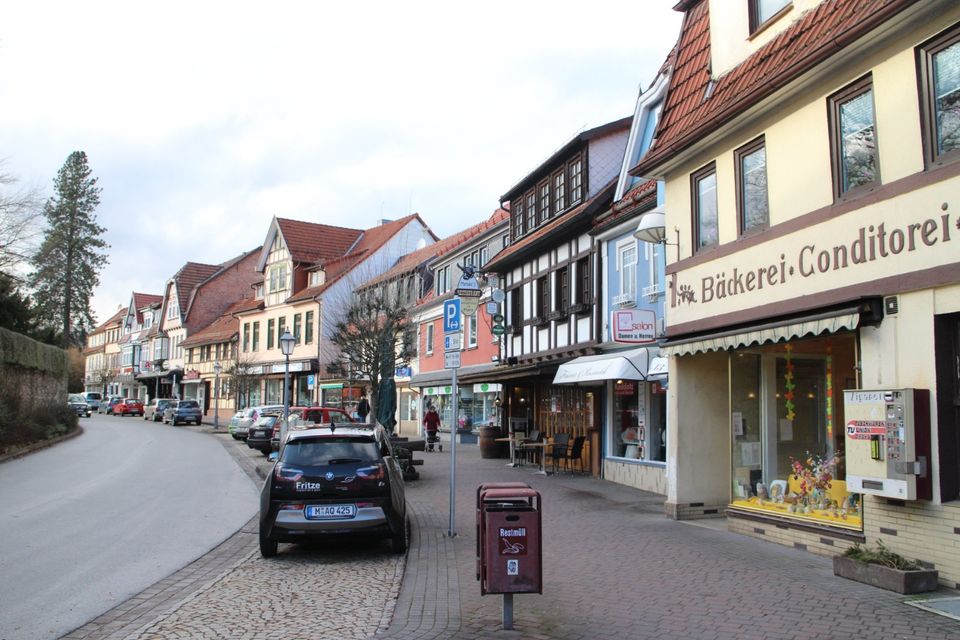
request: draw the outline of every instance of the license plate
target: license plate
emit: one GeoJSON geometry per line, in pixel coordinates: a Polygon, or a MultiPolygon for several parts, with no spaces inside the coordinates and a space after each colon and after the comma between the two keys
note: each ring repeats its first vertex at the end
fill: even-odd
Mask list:
{"type": "Polygon", "coordinates": [[[306,507],[306,517],[309,519],[326,519],[351,518],[356,515],[356,506],[353,504],[335,504],[331,505],[310,505],[306,507]]]}

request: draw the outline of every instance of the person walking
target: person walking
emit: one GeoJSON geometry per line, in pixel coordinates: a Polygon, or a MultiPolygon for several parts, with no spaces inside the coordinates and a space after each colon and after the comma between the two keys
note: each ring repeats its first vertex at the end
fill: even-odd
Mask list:
{"type": "Polygon", "coordinates": [[[357,406],[356,411],[359,417],[361,423],[367,423],[367,416],[370,412],[370,406],[368,402],[366,396],[367,390],[365,387],[363,390],[363,395],[360,400],[357,406]]]}
{"type": "Polygon", "coordinates": [[[427,451],[432,452],[436,442],[438,450],[442,452],[442,444],[439,443],[437,432],[441,422],[440,417],[433,405],[430,405],[424,417],[423,424],[426,435],[427,451]]]}

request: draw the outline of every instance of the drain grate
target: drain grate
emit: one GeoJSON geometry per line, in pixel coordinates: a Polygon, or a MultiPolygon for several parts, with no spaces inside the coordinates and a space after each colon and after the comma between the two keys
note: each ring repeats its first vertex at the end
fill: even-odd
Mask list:
{"type": "Polygon", "coordinates": [[[919,599],[904,601],[908,605],[946,617],[960,621],[960,597],[948,597],[946,598],[919,599]]]}

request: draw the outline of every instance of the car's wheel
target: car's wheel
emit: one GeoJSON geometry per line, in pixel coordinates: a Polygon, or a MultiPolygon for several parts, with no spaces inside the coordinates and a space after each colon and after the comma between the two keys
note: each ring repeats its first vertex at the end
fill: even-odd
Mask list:
{"type": "Polygon", "coordinates": [[[391,537],[391,550],[393,553],[400,554],[406,553],[407,549],[408,527],[408,522],[405,516],[403,522],[401,529],[402,530],[391,537]]]}
{"type": "Polygon", "coordinates": [[[277,541],[270,539],[268,535],[267,536],[261,528],[259,535],[259,544],[262,557],[269,558],[276,556],[278,548],[278,544],[277,541]]]}

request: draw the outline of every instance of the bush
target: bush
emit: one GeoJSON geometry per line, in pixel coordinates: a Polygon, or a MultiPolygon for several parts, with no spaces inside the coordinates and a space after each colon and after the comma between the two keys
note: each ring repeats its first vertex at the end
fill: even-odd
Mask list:
{"type": "Polygon", "coordinates": [[[843,555],[865,563],[881,565],[900,570],[916,570],[922,568],[920,564],[914,561],[908,560],[899,554],[888,549],[882,542],[882,540],[878,540],[876,549],[869,549],[865,547],[861,547],[859,543],[854,544],[854,546],[846,549],[843,555]]]}
{"type": "Polygon", "coordinates": [[[76,429],[78,425],[78,416],[66,403],[50,402],[31,409],[22,405],[19,396],[10,389],[0,389],[0,452],[7,452],[22,448],[33,443],[64,435],[76,429]]]}

